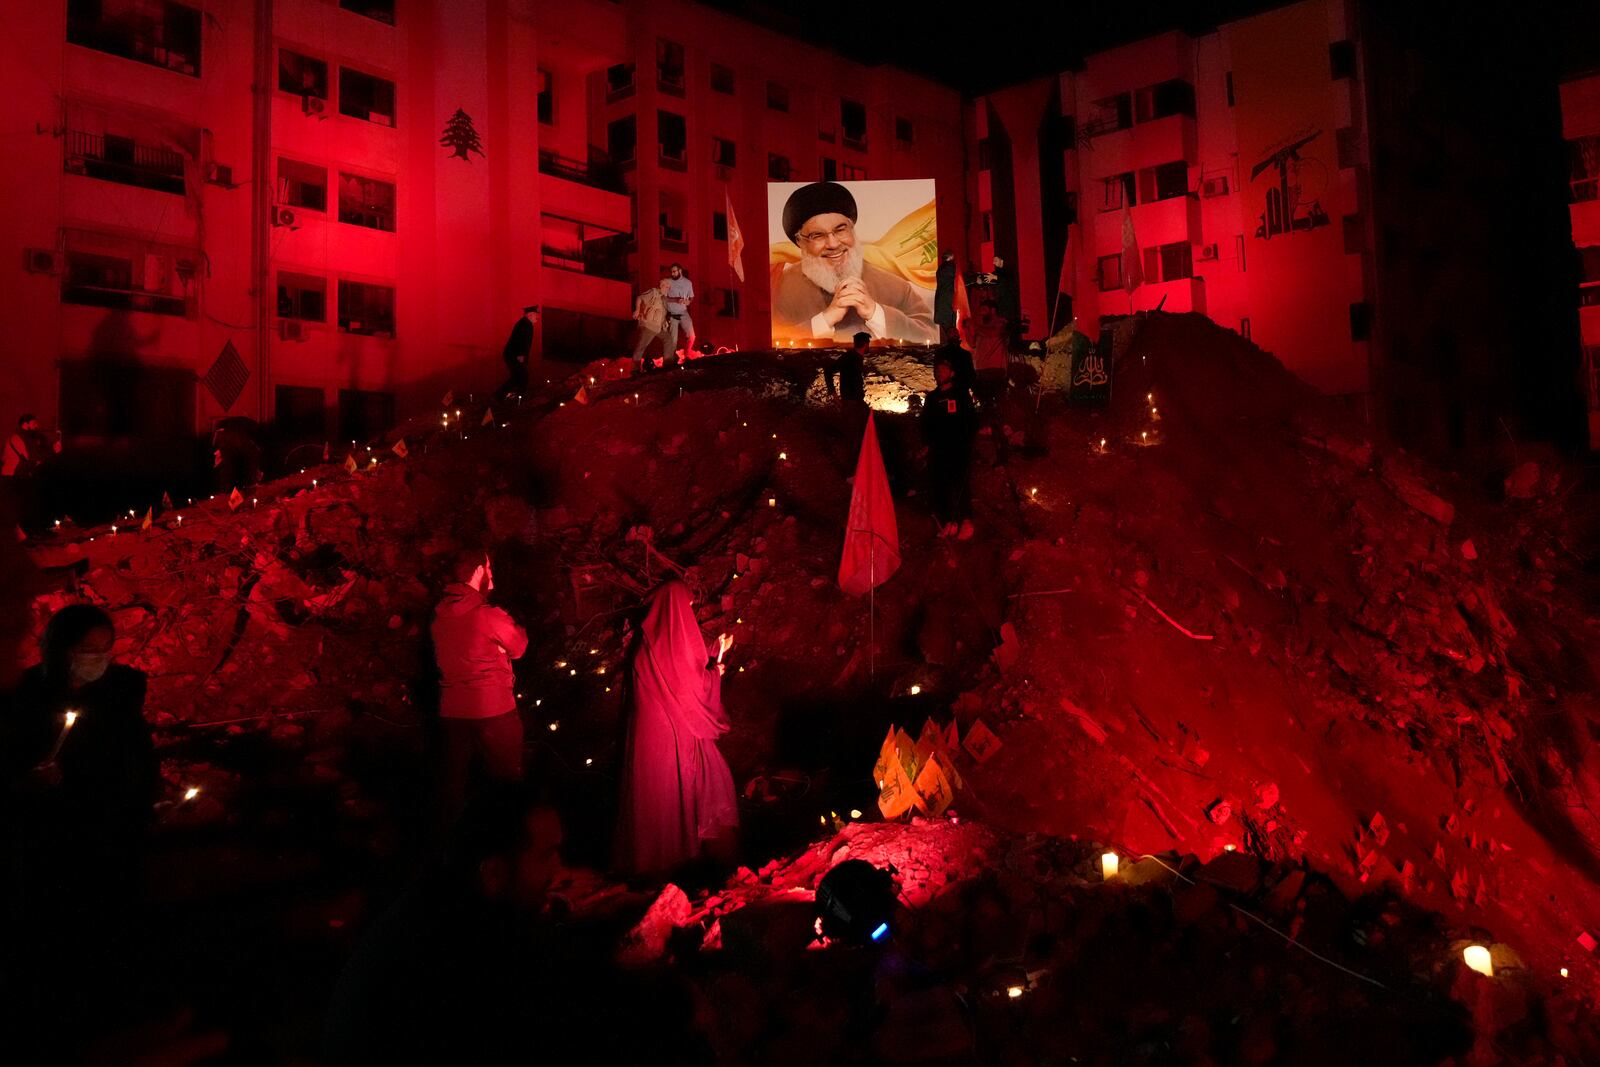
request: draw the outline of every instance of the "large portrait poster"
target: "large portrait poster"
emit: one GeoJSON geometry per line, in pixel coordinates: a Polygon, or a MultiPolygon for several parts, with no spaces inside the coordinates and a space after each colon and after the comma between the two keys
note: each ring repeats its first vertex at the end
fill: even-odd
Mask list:
{"type": "Polygon", "coordinates": [[[768,184],[769,268],[771,292],[771,332],[773,345],[846,346],[857,332],[868,332],[875,340],[920,344],[938,341],[932,313],[938,253],[933,179],[848,182],[776,183],[768,184]]]}

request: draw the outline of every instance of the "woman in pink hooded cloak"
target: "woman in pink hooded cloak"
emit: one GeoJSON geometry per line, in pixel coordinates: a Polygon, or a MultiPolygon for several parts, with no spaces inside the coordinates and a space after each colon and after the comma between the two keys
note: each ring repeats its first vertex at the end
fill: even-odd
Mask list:
{"type": "MultiPolygon", "coordinates": [[[[709,653],[693,610],[691,592],[683,582],[674,580],[660,587],[653,596],[632,657],[618,834],[618,864],[631,873],[666,873],[700,857],[707,843],[729,836],[739,822],[732,772],[714,742],[731,727],[721,701],[722,664],[709,653]]],[[[718,646],[724,653],[732,644],[731,636],[721,635],[718,646]]]]}

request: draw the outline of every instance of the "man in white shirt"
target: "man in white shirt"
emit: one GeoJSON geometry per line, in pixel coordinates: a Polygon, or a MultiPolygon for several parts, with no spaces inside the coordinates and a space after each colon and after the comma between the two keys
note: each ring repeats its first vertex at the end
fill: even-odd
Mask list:
{"type": "Polygon", "coordinates": [[[694,350],[695,336],[694,325],[687,308],[695,296],[693,284],[684,274],[681,264],[673,263],[670,267],[666,291],[666,311],[676,325],[676,332],[679,339],[687,338],[682,349],[685,361],[694,350]]]}
{"type": "Polygon", "coordinates": [[[676,332],[676,321],[668,315],[666,307],[666,292],[671,280],[663,277],[657,287],[644,290],[637,298],[633,316],[639,327],[639,334],[633,354],[634,373],[642,373],[650,364],[645,357],[650,346],[658,337],[662,342],[662,357],[664,367],[671,358],[675,348],[676,332]]]}

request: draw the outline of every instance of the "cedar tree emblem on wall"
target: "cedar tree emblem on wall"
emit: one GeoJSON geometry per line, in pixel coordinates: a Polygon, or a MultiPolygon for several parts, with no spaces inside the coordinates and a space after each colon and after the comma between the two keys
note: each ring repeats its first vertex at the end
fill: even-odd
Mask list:
{"type": "Polygon", "coordinates": [[[462,109],[458,107],[446,124],[439,143],[453,150],[453,156],[470,162],[470,152],[477,152],[480,156],[484,155],[481,139],[470,116],[462,109]]]}

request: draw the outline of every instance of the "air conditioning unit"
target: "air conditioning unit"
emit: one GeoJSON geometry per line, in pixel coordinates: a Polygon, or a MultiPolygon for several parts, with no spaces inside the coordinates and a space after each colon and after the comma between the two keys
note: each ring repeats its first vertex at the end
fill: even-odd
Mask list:
{"type": "Polygon", "coordinates": [[[304,323],[296,320],[282,319],[279,323],[279,333],[282,340],[289,342],[305,342],[307,338],[307,331],[304,323]]]}
{"type": "Polygon", "coordinates": [[[226,188],[234,188],[231,166],[211,162],[207,165],[206,176],[206,183],[222,186],[226,188]]]}
{"type": "Polygon", "coordinates": [[[1219,259],[1219,248],[1217,243],[1211,243],[1201,245],[1199,259],[1202,261],[1213,261],[1219,259]]]}
{"type": "Polygon", "coordinates": [[[278,205],[274,205],[271,209],[270,219],[273,226],[294,229],[298,228],[294,211],[290,208],[278,205]]]}
{"type": "Polygon", "coordinates": [[[1202,188],[1202,195],[1207,198],[1212,198],[1227,195],[1229,191],[1228,179],[1225,175],[1204,180],[1202,188]]]}
{"type": "Polygon", "coordinates": [[[64,272],[64,254],[52,249],[24,248],[23,268],[27,273],[58,275],[64,272]]]}
{"type": "Polygon", "coordinates": [[[326,118],[327,101],[319,97],[305,94],[302,98],[302,110],[305,115],[326,118]]]}

